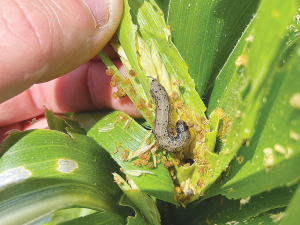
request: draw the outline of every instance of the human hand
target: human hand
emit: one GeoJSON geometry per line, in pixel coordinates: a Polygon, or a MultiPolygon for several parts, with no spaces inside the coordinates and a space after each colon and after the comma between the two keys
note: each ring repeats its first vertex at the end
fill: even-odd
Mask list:
{"type": "MultiPolygon", "coordinates": [[[[106,68],[99,58],[94,57],[108,42],[115,32],[119,24],[122,13],[123,0],[71,0],[67,1],[53,0],[17,0],[8,0],[0,4],[0,53],[0,141],[4,139],[4,133],[12,129],[24,130],[28,128],[29,123],[23,122],[43,114],[45,110],[44,106],[58,113],[96,110],[98,108],[111,108],[121,110],[133,116],[140,116],[138,109],[133,109],[133,105],[128,97],[121,99],[113,99],[111,94],[114,90],[109,86],[110,78],[105,74],[106,68]]],[[[104,49],[112,59],[117,58],[116,54],[110,46],[104,49]]],[[[47,126],[44,120],[35,124],[29,128],[43,128],[47,126]]],[[[126,73],[118,59],[115,63],[122,73],[126,73]]]]}

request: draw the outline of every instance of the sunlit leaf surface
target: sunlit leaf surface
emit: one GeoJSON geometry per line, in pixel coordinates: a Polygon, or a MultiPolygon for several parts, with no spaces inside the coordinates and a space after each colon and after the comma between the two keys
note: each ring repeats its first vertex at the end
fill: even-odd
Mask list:
{"type": "Polygon", "coordinates": [[[112,212],[119,212],[120,208],[117,203],[121,194],[120,190],[114,182],[111,173],[118,170],[117,164],[111,159],[109,154],[89,137],[80,134],[70,133],[72,137],[64,133],[52,130],[32,130],[14,133],[0,145],[0,151],[3,155],[0,161],[0,224],[21,224],[30,222],[41,216],[62,208],[74,206],[98,209],[105,209],[112,212]]]}
{"type": "Polygon", "coordinates": [[[282,188],[252,196],[247,196],[246,198],[235,200],[231,200],[219,195],[209,199],[205,200],[199,204],[187,206],[186,210],[176,209],[173,206],[169,211],[169,215],[173,224],[195,224],[200,223],[205,224],[209,223],[214,224],[257,224],[262,221],[269,222],[268,224],[277,218],[272,219],[271,215],[285,212],[284,211],[286,206],[292,198],[298,185],[294,185],[294,186],[282,188]],[[266,213],[267,218],[259,218],[266,213]],[[280,208],[275,212],[271,210],[280,208]]]}
{"type": "MultiPolygon", "coordinates": [[[[40,224],[44,222],[51,224],[160,224],[160,218],[163,224],[272,224],[296,224],[299,220],[299,194],[300,126],[300,66],[300,50],[298,45],[300,25],[299,1],[293,0],[284,3],[280,0],[247,1],[227,0],[202,1],[176,0],[164,1],[144,0],[124,0],[124,11],[120,27],[111,43],[120,55],[127,72],[134,70],[135,75],[126,79],[119,73],[119,84],[135,104],[147,121],[144,127],[153,128],[154,108],[150,106],[149,83],[147,76],[162,73],[164,67],[167,80],[159,79],[166,87],[178,79],[184,82],[177,90],[191,111],[195,110],[199,116],[209,120],[204,138],[207,149],[197,153],[197,148],[191,147],[191,152],[185,152],[184,164],[174,165],[176,174],[172,174],[164,165],[167,160],[174,160],[169,153],[164,155],[162,151],[142,153],[154,147],[153,134],[123,112],[80,113],[71,118],[61,117],[46,109],[46,116],[50,130],[12,131],[9,137],[0,146],[0,224],[40,224]],[[178,195],[183,190],[187,198],[180,201],[186,208],[178,207],[178,195]],[[224,110],[225,117],[215,113],[218,106],[224,110]],[[193,161],[187,154],[198,154],[198,160],[193,161]]],[[[116,69],[104,52],[98,54],[107,67],[117,73],[116,69]]]]}
{"type": "MultiPolygon", "coordinates": [[[[161,159],[162,155],[161,151],[157,152],[161,157],[157,157],[157,166],[149,169],[148,164],[153,162],[153,154],[146,165],[136,166],[138,165],[133,165],[134,161],[139,160],[138,156],[132,159],[128,159],[129,154],[139,148],[142,141],[147,132],[147,131],[126,114],[122,112],[116,111],[112,113],[86,113],[74,115],[79,120],[82,127],[87,130],[87,134],[91,137],[108,151],[113,159],[118,163],[128,177],[133,180],[139,189],[160,199],[174,203],[174,197],[175,193],[174,186],[170,175],[168,169],[165,168],[161,159]],[[140,176],[135,176],[129,172],[134,170],[148,171],[154,174],[149,174],[145,173],[140,176]],[[103,130],[109,123],[114,128],[107,130],[103,130]]],[[[154,136],[150,136],[148,145],[152,142],[154,136]]],[[[118,170],[114,172],[121,171],[118,170]]]]}
{"type": "Polygon", "coordinates": [[[175,0],[171,0],[168,18],[168,23],[171,27],[174,43],[188,65],[189,71],[196,84],[196,88],[201,97],[207,90],[207,86],[211,85],[220,70],[248,24],[252,18],[258,6],[258,0],[244,1],[231,0],[225,1],[221,0],[207,1],[199,1],[195,0],[189,1],[175,0]]]}

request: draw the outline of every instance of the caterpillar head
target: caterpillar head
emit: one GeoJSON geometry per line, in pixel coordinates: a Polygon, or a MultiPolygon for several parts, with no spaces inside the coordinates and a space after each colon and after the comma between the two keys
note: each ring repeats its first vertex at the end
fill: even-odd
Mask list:
{"type": "Polygon", "coordinates": [[[181,120],[178,120],[176,123],[176,131],[177,133],[181,133],[187,131],[189,128],[185,121],[181,120]]]}

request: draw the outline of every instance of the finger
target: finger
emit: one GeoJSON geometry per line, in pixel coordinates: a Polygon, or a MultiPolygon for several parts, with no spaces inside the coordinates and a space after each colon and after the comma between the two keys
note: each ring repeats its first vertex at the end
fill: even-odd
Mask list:
{"type": "Polygon", "coordinates": [[[0,4],[0,34],[1,38],[0,47],[0,103],[20,93],[28,88],[35,83],[44,82],[53,79],[73,70],[96,55],[107,43],[113,35],[117,28],[121,17],[123,2],[120,0],[74,0],[70,1],[52,0],[6,0],[0,4]]]}
{"type": "MultiPolygon", "coordinates": [[[[110,84],[111,77],[106,75],[106,67],[101,61],[90,61],[66,75],[51,81],[45,83],[32,85],[32,87],[15,97],[1,104],[0,105],[1,116],[0,119],[0,126],[4,126],[26,120],[37,116],[43,114],[45,110],[44,106],[50,109],[57,113],[72,112],[89,111],[99,109],[113,109],[120,110],[134,117],[141,117],[140,113],[135,107],[128,97],[121,99],[114,99],[111,94],[117,89],[111,87],[110,84]]],[[[122,74],[126,74],[126,72],[120,61],[113,61],[122,74]]]]}

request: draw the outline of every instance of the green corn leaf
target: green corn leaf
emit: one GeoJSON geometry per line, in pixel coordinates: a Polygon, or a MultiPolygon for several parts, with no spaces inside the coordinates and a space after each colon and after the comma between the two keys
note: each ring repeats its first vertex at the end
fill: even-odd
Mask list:
{"type": "Polygon", "coordinates": [[[195,224],[199,223],[206,224],[208,223],[213,224],[258,224],[257,222],[263,221],[267,222],[267,221],[271,222],[279,217],[273,216],[280,213],[282,214],[292,198],[298,185],[294,185],[290,187],[286,187],[265,192],[259,194],[254,196],[249,196],[243,199],[231,200],[219,195],[201,202],[190,205],[184,211],[171,206],[168,211],[173,224],[195,224]],[[261,218],[262,214],[267,214],[267,218],[261,218]]]}
{"type": "Polygon", "coordinates": [[[242,53],[247,50],[249,42],[253,41],[253,37],[251,33],[255,24],[254,21],[255,18],[251,20],[251,21],[236,45],[234,49],[229,56],[227,60],[215,79],[214,82],[207,87],[207,92],[210,93],[205,96],[209,99],[207,112],[210,113],[217,107],[224,109],[225,112],[230,112],[232,108],[232,105],[235,100],[238,87],[239,73],[238,74],[239,68],[235,64],[235,62],[242,53]]]}
{"type": "MultiPolygon", "coordinates": [[[[175,193],[174,186],[170,175],[168,169],[165,168],[162,161],[162,154],[159,150],[159,156],[155,156],[160,163],[157,163],[157,167],[153,167],[153,154],[147,154],[147,157],[151,157],[148,161],[146,160],[147,165],[142,166],[132,165],[136,160],[140,161],[138,157],[136,157],[129,159],[130,154],[138,149],[141,145],[142,141],[149,131],[147,131],[126,114],[122,112],[115,111],[111,113],[87,113],[75,114],[74,117],[79,121],[81,125],[87,132],[88,136],[92,137],[95,141],[105,148],[111,155],[111,156],[119,165],[127,176],[134,181],[140,190],[160,199],[177,204],[174,200],[175,193]],[[153,168],[149,168],[150,163],[153,168]]],[[[144,142],[148,152],[151,148],[151,144],[153,141],[153,136],[149,136],[147,139],[150,143],[144,142]]]]}
{"type": "MultiPolygon", "coordinates": [[[[190,1],[172,0],[170,4],[168,19],[168,23],[171,27],[173,38],[175,44],[188,66],[190,74],[195,80],[197,90],[200,96],[203,96],[208,89],[214,82],[215,78],[230,54],[246,27],[253,17],[258,5],[259,0],[243,1],[232,0],[226,1],[221,1],[217,0],[211,1],[200,1],[194,0],[190,1]]],[[[204,102],[211,104],[208,97],[204,102]]]]}
{"type": "Polygon", "coordinates": [[[300,187],[299,185],[297,189],[295,192],[293,197],[284,214],[283,218],[280,222],[280,224],[297,224],[300,218],[299,215],[299,211],[300,193],[300,187]]]}
{"type": "MultiPolygon", "coordinates": [[[[283,185],[292,182],[296,182],[299,178],[297,174],[300,172],[297,163],[299,159],[299,147],[297,135],[300,133],[299,126],[299,110],[292,105],[291,101],[299,92],[298,84],[300,80],[298,64],[300,55],[295,54],[285,65],[279,68],[274,67],[272,72],[265,84],[261,93],[260,100],[256,100],[256,110],[259,110],[259,118],[257,115],[258,111],[254,112],[251,107],[246,106],[250,111],[244,112],[238,108],[235,109],[235,114],[231,117],[233,121],[232,132],[238,132],[241,127],[241,121],[245,121],[246,126],[252,123],[251,127],[256,126],[256,130],[252,139],[248,142],[240,149],[236,159],[231,164],[228,169],[223,175],[223,179],[215,184],[209,191],[207,197],[216,191],[215,187],[219,186],[217,192],[223,194],[230,198],[240,198],[259,193],[265,190],[283,185]],[[247,118],[248,113],[252,113],[252,119],[247,118]],[[248,183],[247,187],[242,184],[248,183]],[[236,122],[236,128],[233,126],[236,122]],[[235,190],[233,192],[228,190],[235,190]],[[294,171],[294,173],[289,172],[294,171]]],[[[227,143],[223,144],[223,148],[234,144],[235,140],[234,133],[228,135],[227,143]],[[229,138],[233,135],[233,139],[229,138]]],[[[273,20],[273,18],[261,16],[260,24],[265,20],[273,20]]],[[[279,61],[280,56],[275,55],[273,61],[279,61]]],[[[284,52],[285,46],[280,42],[282,48],[280,52],[284,52]]],[[[277,31],[274,31],[274,36],[276,36],[277,31]]],[[[262,5],[261,10],[265,10],[262,5]]],[[[285,8],[289,12],[290,8],[285,8]]],[[[299,52],[296,48],[294,52],[299,52]]],[[[245,134],[242,130],[242,136],[245,134]]],[[[279,26],[280,30],[283,27],[279,26]]],[[[270,10],[266,5],[268,11],[270,10]]],[[[267,48],[265,53],[267,54],[267,48]]]]}
{"type": "Polygon", "coordinates": [[[0,202],[0,224],[21,224],[31,222],[40,217],[59,209],[75,206],[85,208],[104,209],[111,212],[119,213],[121,208],[118,204],[121,194],[120,190],[114,182],[110,174],[118,170],[118,166],[111,158],[109,154],[89,137],[85,135],[70,132],[69,135],[58,131],[50,130],[30,130],[28,131],[12,133],[0,146],[0,152],[3,154],[0,160],[0,175],[1,179],[0,202]]]}
{"type": "MultiPolygon", "coordinates": [[[[139,190],[135,187],[133,187],[134,185],[129,186],[123,179],[122,177],[115,173],[113,174],[116,181],[116,178],[119,182],[119,186],[124,192],[126,196],[123,197],[120,204],[132,207],[135,211],[136,213],[135,217],[129,217],[128,220],[128,225],[142,224],[148,224],[159,225],[160,223],[160,215],[154,201],[146,194],[139,190]]],[[[132,181],[127,181],[132,184],[132,181]]]]}
{"type": "Polygon", "coordinates": [[[123,112],[77,113],[71,118],[56,115],[47,108],[45,113],[50,130],[11,131],[9,137],[0,146],[0,224],[126,224],[273,224],[294,224],[298,222],[299,183],[300,101],[300,66],[299,30],[300,26],[299,1],[293,0],[283,3],[279,0],[223,1],[155,0],[124,0],[124,11],[119,29],[111,41],[129,75],[124,78],[103,51],[98,54],[112,74],[119,91],[126,93],[140,111],[146,121],[135,121],[123,112]],[[157,79],[166,89],[169,95],[177,94],[179,98],[172,98],[172,123],[181,118],[189,124],[192,137],[189,147],[179,153],[169,153],[156,148],[151,130],[155,116],[155,107],[149,93],[149,79],[147,75],[157,79]],[[182,100],[184,104],[179,106],[175,104],[182,100]]]}
{"type": "MultiPolygon", "coordinates": [[[[239,198],[258,193],[268,189],[284,185],[291,182],[296,182],[299,178],[300,171],[298,165],[300,154],[299,142],[300,126],[299,118],[300,111],[291,106],[290,101],[299,90],[300,79],[298,66],[300,58],[298,56],[289,62],[284,68],[278,69],[275,73],[272,86],[269,93],[266,97],[266,102],[261,111],[262,112],[254,135],[248,146],[243,146],[240,150],[236,158],[229,167],[230,171],[224,172],[223,178],[221,182],[215,184],[219,192],[229,197],[239,198]],[[229,189],[233,189],[235,192],[229,192],[229,189]],[[269,150],[270,156],[267,155],[269,150]]],[[[212,188],[209,192],[215,192],[216,188],[212,188]]]]}
{"type": "MultiPolygon", "coordinates": [[[[181,92],[185,102],[193,107],[199,115],[205,117],[204,112],[206,109],[202,101],[195,90],[194,82],[189,76],[186,65],[175,47],[171,42],[170,31],[164,21],[162,13],[154,1],[145,0],[141,6],[137,1],[124,2],[124,9],[123,18],[117,33],[122,49],[118,48],[119,53],[127,71],[132,68],[136,74],[136,78],[128,77],[136,91],[147,103],[150,98],[149,91],[149,82],[144,74],[153,76],[157,73],[160,73],[161,65],[157,65],[156,60],[161,60],[170,76],[174,76],[178,79],[180,78],[184,83],[184,88],[181,92]],[[147,51],[151,46],[152,55],[155,48],[159,53],[158,58],[153,56],[151,57],[147,51]],[[141,69],[141,63],[149,66],[148,67],[141,69]],[[138,41],[140,36],[145,43],[145,44],[138,41]],[[149,67],[153,67],[153,69],[148,72],[149,67]],[[130,65],[124,62],[128,60],[130,65]],[[126,57],[122,55],[126,53],[126,57]]],[[[130,98],[132,94],[127,93],[130,98]]]]}
{"type": "Polygon", "coordinates": [[[50,225],[61,224],[67,221],[71,221],[79,217],[84,217],[90,214],[97,212],[96,210],[84,208],[67,208],[69,209],[65,209],[54,212],[50,215],[51,217],[51,222],[45,223],[43,224],[46,225],[50,225]]]}
{"type": "MultiPolygon", "coordinates": [[[[117,214],[109,212],[104,210],[100,210],[100,212],[96,212],[92,214],[82,217],[70,220],[66,222],[59,223],[59,225],[80,225],[84,224],[103,225],[111,225],[122,224],[126,224],[126,218],[123,217],[117,214]]],[[[69,213],[66,214],[69,215],[69,213]]]]}
{"type": "Polygon", "coordinates": [[[246,73],[250,79],[249,84],[245,84],[246,92],[249,92],[241,95],[246,95],[245,97],[241,96],[245,101],[246,107],[246,114],[243,123],[243,128],[241,136],[244,139],[251,137],[255,124],[254,120],[255,120],[265,94],[272,83],[271,81],[274,75],[274,70],[276,65],[279,61],[280,55],[285,47],[286,41],[282,36],[285,35],[287,26],[292,23],[296,11],[298,7],[298,2],[295,0],[283,5],[280,1],[276,2],[264,0],[258,13],[259,21],[256,25],[254,32],[254,38],[253,45],[249,54],[249,65],[246,73]],[[271,33],[267,31],[271,29],[271,33]]]}
{"type": "MultiPolygon", "coordinates": [[[[124,78],[116,70],[113,64],[102,51],[99,55],[108,68],[113,70],[120,80],[119,84],[140,110],[145,119],[153,126],[154,114],[154,108],[141,107],[140,101],[144,101],[143,105],[147,106],[152,100],[149,95],[149,82],[145,75],[157,78],[165,87],[169,94],[175,91],[185,103],[187,108],[179,113],[191,125],[190,129],[194,129],[194,133],[190,145],[190,149],[185,154],[194,155],[196,163],[190,168],[182,167],[183,163],[174,167],[177,174],[176,185],[182,187],[183,181],[193,193],[192,199],[188,196],[187,198],[191,200],[197,199],[217,178],[220,174],[222,170],[228,163],[235,153],[227,154],[227,160],[220,160],[219,156],[212,153],[216,142],[219,120],[223,117],[214,111],[210,116],[210,121],[206,123],[206,117],[204,113],[206,108],[195,89],[194,82],[188,74],[187,67],[174,45],[172,45],[169,27],[165,23],[161,12],[155,2],[146,0],[141,5],[136,1],[124,1],[124,11],[122,20],[117,34],[118,40],[113,39],[112,44],[120,56],[123,63],[129,74],[131,70],[134,70],[135,76],[128,76],[128,78],[124,78]],[[183,85],[176,88],[175,82],[183,82],[183,85]],[[211,170],[211,165],[219,164],[217,169],[211,170]],[[205,174],[197,171],[202,169],[204,165],[205,174]],[[193,173],[193,179],[187,178],[193,173]],[[200,188],[196,188],[201,181],[200,188]],[[136,91],[130,91],[131,88],[136,91]]],[[[99,143],[110,152],[114,150],[108,148],[104,143],[99,143]]],[[[168,159],[173,161],[176,165],[172,155],[168,155],[168,159]]],[[[178,196],[177,200],[181,201],[182,197],[178,196]]]]}

